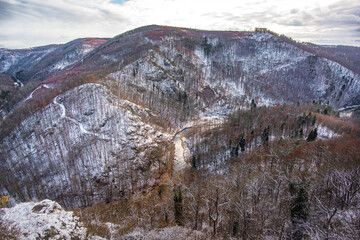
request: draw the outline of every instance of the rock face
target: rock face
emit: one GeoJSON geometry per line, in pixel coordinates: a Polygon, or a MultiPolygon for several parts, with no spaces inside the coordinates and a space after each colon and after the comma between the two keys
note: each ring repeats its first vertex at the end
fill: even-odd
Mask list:
{"type": "Polygon", "coordinates": [[[1,164],[2,179],[0,189],[1,194],[19,200],[50,198],[57,200],[66,207],[76,207],[87,206],[100,201],[109,201],[126,198],[133,193],[155,185],[161,174],[167,169],[158,161],[152,161],[148,156],[153,150],[158,148],[158,143],[165,142],[169,139],[168,135],[141,121],[140,116],[148,113],[141,108],[129,102],[117,99],[104,86],[95,84],[87,84],[57,96],[51,104],[27,119],[1,143],[1,164]]]}
{"type": "Polygon", "coordinates": [[[112,73],[108,75],[109,79],[107,84],[113,89],[133,101],[139,102],[177,123],[204,116],[219,115],[225,115],[240,107],[249,107],[252,99],[259,105],[274,105],[278,103],[306,103],[319,102],[328,103],[336,107],[360,104],[360,76],[339,64],[301,49],[270,32],[210,32],[185,29],[150,26],[121,35],[109,41],[90,54],[84,60],[84,66],[92,67],[103,66],[113,67],[112,73]]]}
{"type": "Polygon", "coordinates": [[[24,87],[36,83],[21,100],[15,102],[3,116],[3,121],[7,121],[7,116],[13,112],[11,108],[22,106],[30,101],[43,103],[43,95],[54,96],[52,101],[44,101],[43,108],[32,115],[24,111],[25,120],[0,142],[0,193],[18,201],[33,200],[48,198],[56,200],[66,207],[80,207],[103,201],[107,202],[128,197],[156,185],[171,164],[170,153],[166,146],[175,130],[183,128],[185,123],[206,117],[224,116],[240,108],[249,108],[252,102],[258,105],[321,101],[328,102],[338,108],[346,106],[360,104],[360,76],[338,63],[316,55],[298,47],[294,42],[286,41],[272,32],[214,32],[156,26],[148,26],[125,33],[107,41],[86,39],[76,40],[65,45],[23,50],[0,50],[0,70],[15,77],[16,81],[27,83],[24,87]],[[81,85],[74,76],[81,76],[93,83],[81,85]],[[65,86],[69,78],[74,88],[65,86]]]}
{"type": "Polygon", "coordinates": [[[23,239],[85,239],[87,230],[79,222],[79,218],[73,215],[73,212],[64,210],[59,204],[53,201],[47,199],[40,202],[30,202],[18,204],[13,207],[0,210],[0,217],[2,222],[16,228],[19,234],[18,238],[23,239]]]}

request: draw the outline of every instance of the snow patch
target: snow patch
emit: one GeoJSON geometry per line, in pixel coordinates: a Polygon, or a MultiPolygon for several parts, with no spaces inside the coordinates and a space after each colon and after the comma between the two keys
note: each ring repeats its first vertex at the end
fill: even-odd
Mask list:
{"type": "Polygon", "coordinates": [[[321,125],[318,125],[317,128],[318,138],[321,139],[328,139],[333,138],[341,136],[330,129],[325,126],[321,125]]]}
{"type": "Polygon", "coordinates": [[[1,222],[2,221],[14,226],[19,229],[20,235],[19,239],[58,239],[62,238],[67,239],[75,239],[73,238],[85,239],[87,230],[79,221],[79,218],[75,216],[72,211],[65,211],[57,202],[46,199],[40,202],[27,202],[18,204],[11,208],[2,209],[3,213],[1,222]]]}

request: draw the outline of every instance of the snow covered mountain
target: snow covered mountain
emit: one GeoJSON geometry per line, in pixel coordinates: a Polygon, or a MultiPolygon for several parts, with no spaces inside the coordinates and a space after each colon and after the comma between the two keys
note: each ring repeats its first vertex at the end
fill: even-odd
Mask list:
{"type": "Polygon", "coordinates": [[[169,151],[173,136],[188,123],[208,117],[224,116],[238,109],[250,108],[251,104],[264,105],[322,102],[327,102],[337,108],[360,104],[360,76],[343,65],[300,48],[294,43],[269,31],[243,32],[218,32],[156,26],[147,26],[120,35],[108,40],[100,39],[79,39],[64,45],[56,45],[24,50],[0,50],[0,71],[25,85],[17,89],[12,100],[8,100],[1,124],[0,161],[0,194],[10,196],[15,202],[48,198],[57,201],[67,208],[88,206],[98,202],[108,202],[128,198],[136,193],[149,191],[171,172],[173,161],[172,151],[169,151]]]}
{"type": "Polygon", "coordinates": [[[54,45],[18,50],[4,49],[0,49],[0,72],[10,75],[18,79],[23,83],[26,83],[36,77],[43,79],[49,76],[50,73],[57,70],[61,70],[79,61],[88,53],[98,46],[106,41],[106,39],[88,38],[83,39],[77,39],[66,44],[54,45]]]}

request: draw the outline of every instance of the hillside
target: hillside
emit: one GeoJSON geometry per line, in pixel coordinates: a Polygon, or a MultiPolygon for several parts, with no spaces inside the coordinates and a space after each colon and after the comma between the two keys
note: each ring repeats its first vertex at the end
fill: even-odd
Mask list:
{"type": "Polygon", "coordinates": [[[0,195],[11,199],[6,206],[12,206],[16,203],[49,199],[56,201],[67,210],[75,210],[83,227],[79,235],[87,234],[116,239],[135,239],[153,236],[174,236],[179,231],[200,239],[235,237],[245,239],[302,237],[319,238],[330,236],[352,239],[360,230],[356,224],[359,208],[359,148],[360,129],[358,120],[351,117],[351,112],[360,105],[360,76],[350,63],[356,62],[355,54],[341,55],[342,47],[333,52],[324,47],[297,43],[285,37],[266,30],[251,32],[220,32],[151,25],[136,29],[109,39],[79,39],[63,45],[55,45],[23,50],[0,50],[1,86],[2,96],[1,100],[0,159],[0,195]],[[348,109],[347,118],[341,118],[338,109],[348,109]],[[328,59],[324,51],[331,53],[328,59]]]}

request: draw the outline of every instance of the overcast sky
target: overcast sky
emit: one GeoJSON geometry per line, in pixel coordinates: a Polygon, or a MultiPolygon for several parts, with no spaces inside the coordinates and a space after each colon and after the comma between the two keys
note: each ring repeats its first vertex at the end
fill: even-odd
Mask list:
{"type": "Polygon", "coordinates": [[[256,27],[266,27],[271,30],[291,37],[299,41],[307,41],[319,44],[336,44],[360,46],[360,0],[232,0],[112,0],[0,0],[0,48],[23,48],[58,43],[65,43],[74,39],[84,37],[111,37],[140,26],[154,24],[212,30],[252,30],[256,27]]]}

